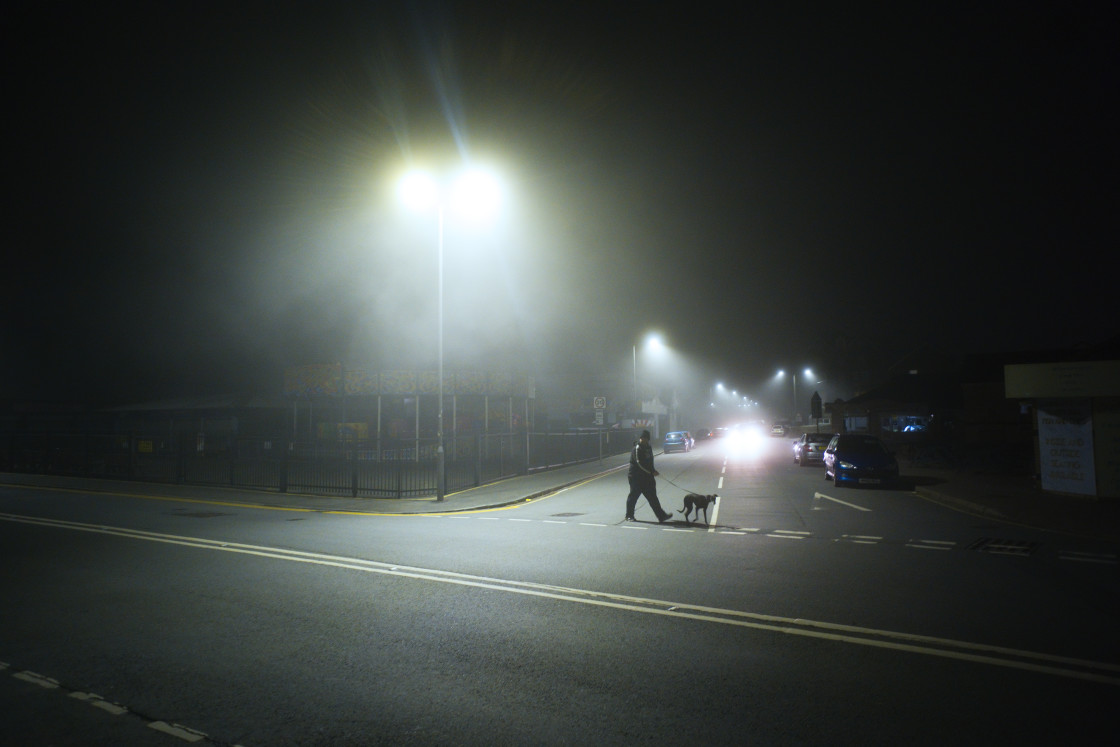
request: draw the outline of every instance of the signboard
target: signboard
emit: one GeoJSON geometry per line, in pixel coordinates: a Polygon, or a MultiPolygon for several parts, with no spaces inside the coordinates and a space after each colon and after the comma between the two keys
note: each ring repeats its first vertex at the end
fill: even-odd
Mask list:
{"type": "Polygon", "coordinates": [[[1044,401],[1039,403],[1037,410],[1042,486],[1044,490],[1096,496],[1092,418],[1088,401],[1077,400],[1064,402],[1044,401]]]}
{"type": "Polygon", "coordinates": [[[606,397],[600,396],[594,397],[593,409],[600,410],[604,410],[606,407],[606,397]]]}
{"type": "Polygon", "coordinates": [[[595,425],[604,425],[604,410],[596,410],[595,415],[595,425]]]}
{"type": "Polygon", "coordinates": [[[1009,364],[1004,367],[1005,393],[1006,398],[1077,397],[1107,397],[1120,396],[1120,361],[1088,361],[1084,362],[1062,362],[1035,364],[1009,364]]]}

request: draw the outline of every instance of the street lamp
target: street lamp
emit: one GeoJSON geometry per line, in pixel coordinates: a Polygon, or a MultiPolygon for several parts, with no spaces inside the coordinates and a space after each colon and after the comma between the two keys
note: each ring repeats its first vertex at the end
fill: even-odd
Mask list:
{"type": "Polygon", "coordinates": [[[443,183],[425,171],[411,171],[403,177],[398,186],[399,197],[408,207],[415,210],[430,210],[434,205],[437,216],[437,283],[438,351],[437,500],[443,502],[446,492],[446,477],[444,423],[444,342],[443,338],[444,302],[443,258],[444,254],[444,215],[449,207],[457,214],[472,218],[492,213],[496,210],[501,198],[501,191],[496,177],[491,172],[471,167],[443,183]]]}
{"type": "MultiPolygon", "coordinates": [[[[656,333],[651,333],[646,335],[641,344],[646,351],[657,353],[664,351],[666,347],[661,337],[656,333]]],[[[633,381],[634,401],[640,405],[641,400],[638,390],[637,367],[637,351],[639,346],[636,342],[632,347],[633,381]]],[[[658,435],[655,431],[654,436],[658,435]]]]}
{"type": "MultiPolygon", "coordinates": [[[[792,374],[793,396],[792,405],[793,403],[793,410],[791,418],[791,424],[796,420],[797,396],[797,373],[792,374]]],[[[803,373],[806,378],[814,377],[812,372],[809,368],[805,368],[803,373]]],[[[784,370],[779,370],[776,377],[780,378],[785,375],[784,370]]]]}

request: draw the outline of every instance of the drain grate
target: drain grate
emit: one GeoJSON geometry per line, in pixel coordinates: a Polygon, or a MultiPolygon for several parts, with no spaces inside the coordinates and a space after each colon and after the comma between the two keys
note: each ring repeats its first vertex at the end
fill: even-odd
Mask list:
{"type": "Polygon", "coordinates": [[[571,512],[567,513],[558,513],[550,515],[553,517],[573,517],[587,515],[584,513],[580,513],[571,512]]]}
{"type": "Polygon", "coordinates": [[[1026,557],[1031,555],[1039,548],[1039,543],[1027,541],[984,537],[971,544],[968,549],[993,554],[1020,556],[1026,557]]]}

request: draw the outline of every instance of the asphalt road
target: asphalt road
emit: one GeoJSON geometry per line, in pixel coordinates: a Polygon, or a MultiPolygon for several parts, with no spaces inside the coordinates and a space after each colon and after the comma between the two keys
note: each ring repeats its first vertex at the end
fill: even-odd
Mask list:
{"type": "Polygon", "coordinates": [[[721,495],[708,524],[657,523],[643,500],[636,523],[622,523],[627,478],[618,471],[524,506],[444,516],[351,516],[212,505],[163,498],[15,488],[0,488],[0,727],[24,744],[176,744],[184,742],[255,745],[474,744],[819,744],[923,744],[1008,742],[1109,743],[1120,686],[1117,566],[1094,562],[1096,547],[949,511],[905,491],[836,489],[818,468],[793,465],[785,439],[738,451],[712,441],[689,453],[658,456],[664,507],[680,510],[684,490],[721,495]]]}

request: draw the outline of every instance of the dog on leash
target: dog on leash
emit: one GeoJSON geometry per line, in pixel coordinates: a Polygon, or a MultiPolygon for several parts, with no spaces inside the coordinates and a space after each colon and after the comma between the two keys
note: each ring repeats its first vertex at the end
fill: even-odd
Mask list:
{"type": "Polygon", "coordinates": [[[689,516],[691,512],[695,509],[695,516],[698,521],[700,510],[703,510],[705,518],[705,524],[709,524],[708,513],[708,506],[716,503],[719,495],[703,495],[692,493],[685,495],[683,507],[678,513],[685,514],[686,522],[691,523],[689,516]]]}

